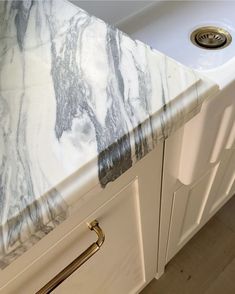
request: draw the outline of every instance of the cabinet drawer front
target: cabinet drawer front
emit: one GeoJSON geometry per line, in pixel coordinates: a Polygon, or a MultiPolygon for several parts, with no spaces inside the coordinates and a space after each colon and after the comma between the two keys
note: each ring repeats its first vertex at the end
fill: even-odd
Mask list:
{"type": "MultiPolygon", "coordinates": [[[[48,251],[20,281],[17,286],[17,294],[35,293],[40,289],[84,251],[89,246],[96,241],[97,237],[94,232],[89,230],[88,224],[97,218],[100,226],[105,234],[105,241],[100,250],[87,261],[76,271],[51,293],[67,293],[71,294],[76,293],[113,293],[136,293],[145,283],[145,273],[143,255],[143,246],[141,234],[142,230],[141,225],[139,199],[138,178],[136,178],[111,199],[93,213],[69,233],[59,242],[48,251]]],[[[5,288],[2,293],[16,293],[16,284],[5,288]]]]}
{"type": "Polygon", "coordinates": [[[52,293],[68,293],[108,293],[116,294],[123,293],[136,293],[140,287],[144,284],[145,280],[144,275],[143,252],[141,236],[141,229],[139,219],[138,186],[136,180],[124,189],[107,204],[89,217],[88,222],[94,219],[98,219],[105,234],[106,239],[100,251],[89,260],[52,293]]]}

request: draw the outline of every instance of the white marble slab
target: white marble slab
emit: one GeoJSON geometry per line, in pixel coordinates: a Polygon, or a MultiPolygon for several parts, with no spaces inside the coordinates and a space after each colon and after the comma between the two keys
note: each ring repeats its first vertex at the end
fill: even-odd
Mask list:
{"type": "Polygon", "coordinates": [[[98,184],[104,188],[108,182],[113,181],[154,148],[157,143],[163,140],[198,112],[204,99],[211,95],[217,90],[217,86],[199,76],[192,70],[188,69],[146,45],[140,42],[131,40],[128,36],[63,0],[41,1],[0,1],[0,269],[4,268],[54,228],[69,215],[68,210],[77,200],[68,193],[63,195],[58,187],[76,174],[76,184],[82,193],[98,184]]]}

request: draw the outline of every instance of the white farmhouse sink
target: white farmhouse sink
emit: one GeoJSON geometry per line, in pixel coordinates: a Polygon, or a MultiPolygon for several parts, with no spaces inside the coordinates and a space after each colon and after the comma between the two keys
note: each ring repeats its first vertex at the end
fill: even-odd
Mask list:
{"type": "Polygon", "coordinates": [[[235,1],[136,1],[79,1],[73,0],[72,2],[91,13],[115,25],[123,31],[130,35],[133,39],[137,39],[146,43],[152,47],[162,52],[183,64],[194,69],[201,71],[216,82],[222,87],[232,82],[235,78],[235,5],[235,1]],[[221,27],[228,31],[232,37],[232,42],[228,47],[221,49],[213,50],[203,49],[196,46],[190,41],[190,35],[196,29],[207,25],[221,27]]]}
{"type": "Polygon", "coordinates": [[[120,23],[119,27],[134,38],[143,41],[158,50],[186,65],[193,68],[203,70],[211,69],[221,65],[235,56],[235,2],[231,1],[165,1],[154,4],[148,9],[124,22],[120,23]],[[190,40],[190,35],[197,27],[211,25],[224,28],[232,35],[234,41],[226,48],[218,50],[208,50],[199,48],[192,44],[190,40]]]}

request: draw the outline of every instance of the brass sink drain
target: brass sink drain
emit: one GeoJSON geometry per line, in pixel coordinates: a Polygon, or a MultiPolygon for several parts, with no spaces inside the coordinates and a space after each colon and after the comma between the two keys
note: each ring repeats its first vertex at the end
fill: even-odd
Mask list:
{"type": "Polygon", "coordinates": [[[232,39],[232,37],[229,32],[228,32],[222,28],[210,26],[205,26],[207,27],[201,27],[192,32],[191,36],[190,40],[191,39],[192,43],[199,47],[206,49],[221,49],[226,47],[231,43],[232,39]]]}

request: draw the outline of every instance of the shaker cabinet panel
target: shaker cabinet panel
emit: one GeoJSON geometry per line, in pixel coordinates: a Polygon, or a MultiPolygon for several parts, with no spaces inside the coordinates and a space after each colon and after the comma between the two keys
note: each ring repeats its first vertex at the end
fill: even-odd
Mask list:
{"type": "Polygon", "coordinates": [[[96,219],[100,221],[100,226],[103,230],[105,234],[105,241],[99,252],[98,252],[53,292],[59,294],[68,293],[72,294],[81,293],[91,294],[96,293],[136,293],[139,288],[144,285],[145,279],[143,256],[143,246],[141,232],[141,223],[139,220],[139,201],[138,180],[136,179],[122,191],[112,200],[102,208],[89,217],[89,221],[96,219]]]}
{"type": "Polygon", "coordinates": [[[166,262],[168,262],[190,239],[195,233],[199,231],[202,227],[235,193],[235,173],[234,169],[235,165],[235,151],[232,149],[224,151],[220,162],[216,164],[199,179],[190,185],[189,186],[183,185],[174,192],[173,191],[172,210],[169,231],[169,236],[166,262]]]}
{"type": "MultiPolygon", "coordinates": [[[[103,294],[138,293],[153,279],[156,274],[157,264],[158,239],[160,204],[161,171],[162,153],[162,145],[160,145],[148,155],[132,169],[129,174],[124,174],[122,178],[127,180],[129,176],[132,180],[118,192],[115,196],[88,218],[88,222],[97,219],[105,234],[105,241],[101,249],[97,253],[54,291],[54,293],[59,294],[67,293],[74,294],[80,293],[93,294],[101,293],[103,294]]],[[[121,178],[118,183],[123,183],[121,178]]]]}
{"type": "Polygon", "coordinates": [[[215,180],[215,184],[213,188],[212,192],[207,204],[204,217],[205,221],[207,220],[218,211],[220,207],[230,199],[235,193],[235,169],[234,171],[235,163],[235,149],[228,151],[224,154],[223,159],[219,164],[218,167],[218,171],[215,180]]]}
{"type": "Polygon", "coordinates": [[[160,270],[160,274],[163,274],[165,265],[206,223],[235,193],[235,126],[234,121],[235,113],[233,89],[229,86],[212,99],[208,99],[202,106],[200,113],[199,113],[167,139],[165,145],[163,175],[161,215],[159,266],[160,270]]]}
{"type": "Polygon", "coordinates": [[[197,182],[190,186],[183,186],[174,193],[173,200],[172,212],[171,221],[170,227],[168,248],[167,255],[167,262],[171,259],[196,232],[201,223],[204,211],[206,205],[216,172],[216,167],[215,167],[200,178],[197,182]]]}

